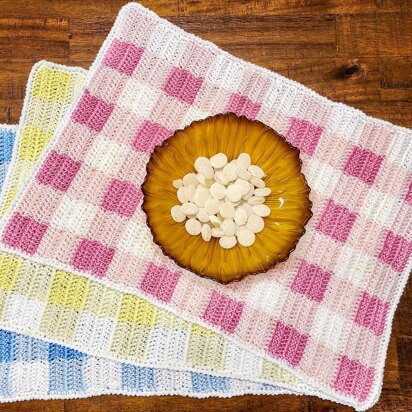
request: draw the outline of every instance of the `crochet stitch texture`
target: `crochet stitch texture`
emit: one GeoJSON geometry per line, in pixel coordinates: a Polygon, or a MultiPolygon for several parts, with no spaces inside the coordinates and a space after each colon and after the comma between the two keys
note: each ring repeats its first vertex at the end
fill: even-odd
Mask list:
{"type": "MultiPolygon", "coordinates": [[[[246,382],[243,390],[260,387],[259,381],[286,385],[290,389],[275,387],[267,383],[262,384],[266,393],[284,393],[303,390],[305,385],[299,384],[295,377],[276,366],[252,356],[242,349],[228,343],[216,334],[195,324],[190,324],[150,304],[142,299],[134,299],[126,294],[116,293],[89,280],[79,282],[74,275],[48,268],[8,254],[2,254],[0,258],[0,289],[3,299],[2,304],[3,324],[7,329],[23,331],[30,335],[39,336],[50,341],[68,344],[73,349],[83,349],[90,353],[97,353],[110,359],[125,359],[128,355],[135,365],[151,365],[169,369],[174,366],[181,370],[198,371],[203,376],[213,380],[214,376],[203,373],[213,371],[219,374],[216,379],[234,376],[245,378],[255,378],[257,382],[246,382]],[[116,333],[108,337],[104,327],[106,323],[116,325],[115,329],[122,332],[126,327],[130,329],[127,335],[120,336],[116,333]],[[118,347],[118,340],[122,338],[129,342],[136,339],[137,334],[139,346],[130,348],[129,343],[118,347]],[[239,357],[222,363],[227,351],[232,352],[239,357]],[[159,344],[159,339],[170,342],[177,337],[181,339],[170,345],[159,344]],[[41,319],[38,330],[31,325],[31,321],[41,319]],[[74,339],[79,334],[85,338],[74,339]],[[186,346],[182,345],[181,340],[186,341],[186,346]],[[139,329],[143,324],[148,328],[139,329]],[[100,342],[108,342],[99,347],[100,342]],[[242,358],[241,367],[237,365],[242,358]]],[[[45,147],[59,120],[68,109],[71,101],[84,76],[82,69],[65,67],[47,62],[41,62],[34,66],[28,83],[21,122],[8,178],[8,183],[23,182],[40,154],[36,147],[45,147]],[[48,95],[53,91],[58,97],[68,85],[57,80],[63,76],[71,76],[75,85],[65,100],[66,104],[62,105],[59,98],[44,112],[41,103],[32,97],[37,94],[48,95]],[[33,120],[41,130],[50,130],[49,134],[39,134],[29,135],[20,133],[29,128],[33,120]],[[25,167],[19,167],[27,156],[33,161],[25,167]]],[[[75,396],[70,390],[57,390],[52,393],[38,392],[38,386],[34,385],[32,393],[28,384],[22,392],[16,390],[22,386],[11,383],[4,387],[3,400],[18,399],[29,396],[42,397],[60,397],[75,396]],[[18,388],[9,392],[9,387],[18,388]]],[[[222,396],[232,396],[240,391],[240,387],[227,385],[222,396]]],[[[105,387],[92,392],[86,384],[83,396],[105,392],[105,387]]],[[[71,372],[70,359],[59,359],[61,363],[67,362],[67,373],[71,372]]],[[[217,393],[204,390],[199,396],[210,396],[217,393]]],[[[9,188],[5,186],[4,193],[15,192],[9,188]]],[[[81,367],[77,376],[87,372],[81,367]]],[[[184,386],[179,393],[189,393],[184,386]]],[[[12,351],[21,351],[13,346],[12,351]]],[[[24,358],[30,359],[30,352],[24,358]]],[[[194,391],[190,396],[198,396],[194,391]]],[[[14,376],[6,374],[7,379],[14,376]]],[[[309,393],[316,393],[305,389],[309,393]]]]}
{"type": "Polygon", "coordinates": [[[19,195],[3,221],[5,228],[2,233],[3,249],[82,276],[121,290],[144,296],[184,318],[195,320],[220,332],[240,345],[283,366],[330,398],[364,409],[376,402],[380,389],[384,362],[393,314],[411,267],[412,141],[410,131],[370,118],[355,110],[329,101],[285,78],[230,56],[213,45],[186,33],[137,4],[124,7],[90,72],[75,107],[59,127],[52,145],[35,170],[30,182],[19,195]],[[137,196],[131,206],[126,197],[130,187],[137,193],[144,176],[146,162],[154,144],[158,143],[157,130],[173,131],[201,118],[229,110],[263,121],[301,149],[304,172],[311,187],[314,216],[291,259],[263,276],[257,276],[228,287],[219,286],[181,269],[163,255],[151,240],[137,196]],[[107,211],[103,205],[107,202],[116,206],[107,211]]]}
{"type": "Polygon", "coordinates": [[[12,157],[13,147],[16,134],[17,126],[13,125],[0,125],[0,190],[3,186],[4,182],[12,157]]]}

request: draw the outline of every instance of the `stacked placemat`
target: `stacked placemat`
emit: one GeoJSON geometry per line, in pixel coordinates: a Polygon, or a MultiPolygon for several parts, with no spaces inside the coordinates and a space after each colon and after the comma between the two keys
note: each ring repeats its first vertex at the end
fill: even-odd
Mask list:
{"type": "MultiPolygon", "coordinates": [[[[378,400],[393,316],[412,265],[412,131],[367,116],[357,110],[330,101],[291,80],[237,58],[171,24],[135,2],[124,7],[89,71],[41,62],[34,67],[28,83],[24,107],[1,197],[0,313],[2,374],[1,399],[74,397],[108,393],[145,394],[181,394],[193,396],[230,396],[246,393],[283,393],[312,394],[366,410],[378,400]],[[141,185],[145,177],[146,165],[154,146],[191,122],[226,111],[264,122],[300,149],[304,172],[311,190],[313,216],[290,259],[267,272],[223,286],[180,268],[155,245],[141,207],[141,185]]],[[[0,159],[10,159],[10,137],[2,138],[0,159]]]]}

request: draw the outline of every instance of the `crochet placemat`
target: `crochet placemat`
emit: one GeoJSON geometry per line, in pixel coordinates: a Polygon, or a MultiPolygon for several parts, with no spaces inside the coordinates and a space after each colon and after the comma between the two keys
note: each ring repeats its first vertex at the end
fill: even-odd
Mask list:
{"type": "Polygon", "coordinates": [[[7,125],[3,124],[5,125],[0,125],[0,190],[3,186],[4,182],[12,157],[14,143],[17,127],[17,125],[7,125]]]}
{"type": "Polygon", "coordinates": [[[120,290],[142,295],[181,316],[208,325],[249,350],[268,359],[272,359],[330,397],[362,409],[372,405],[379,395],[387,346],[394,312],[411,268],[412,139],[410,131],[369,117],[344,105],[333,103],[292,81],[229,55],[213,45],[185,32],[139,5],[134,4],[124,7],[88,75],[84,88],[71,112],[60,125],[47,154],[43,156],[29,183],[19,195],[3,221],[2,248],[62,270],[68,270],[120,290]],[[303,170],[312,189],[313,217],[291,258],[263,276],[257,276],[227,287],[200,278],[176,266],[153,243],[140,207],[142,183],[149,154],[155,144],[192,121],[229,110],[263,121],[301,149],[303,170]],[[123,194],[133,194],[134,203],[122,202],[123,194]]]}
{"type": "MultiPolygon", "coordinates": [[[[286,388],[301,393],[318,394],[318,391],[309,389],[295,377],[273,364],[258,358],[213,332],[196,324],[191,324],[147,302],[124,293],[117,293],[88,279],[79,279],[74,275],[47,267],[10,254],[0,254],[0,291],[2,299],[0,309],[1,325],[9,330],[24,332],[31,336],[40,337],[48,341],[66,344],[71,348],[104,356],[110,359],[127,359],[135,365],[152,366],[171,369],[176,366],[179,370],[215,373],[220,377],[232,376],[280,385],[283,389],[271,389],[271,393],[286,392],[286,388]]],[[[13,186],[4,188],[3,193],[15,193],[34,165],[57,125],[69,106],[84,77],[84,70],[77,68],[70,68],[47,62],[40,62],[34,66],[29,78],[17,140],[7,180],[13,186]],[[37,129],[49,133],[29,133],[32,122],[36,122],[37,129]],[[40,96],[48,96],[44,107],[40,96]],[[30,159],[30,163],[25,163],[25,159],[30,159]]],[[[231,396],[234,392],[226,390],[224,396],[231,396]]]]}

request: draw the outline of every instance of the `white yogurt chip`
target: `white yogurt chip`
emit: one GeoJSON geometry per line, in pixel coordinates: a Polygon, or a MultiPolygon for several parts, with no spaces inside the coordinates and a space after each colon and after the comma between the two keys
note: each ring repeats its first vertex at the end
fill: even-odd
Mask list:
{"type": "Polygon", "coordinates": [[[198,206],[195,204],[188,202],[182,204],[181,210],[186,216],[190,215],[194,215],[197,214],[198,210],[198,206]]]}
{"type": "Polygon", "coordinates": [[[255,233],[258,233],[262,231],[264,227],[264,222],[263,218],[254,214],[253,214],[248,217],[247,225],[246,223],[247,230],[248,229],[255,233]]]}
{"type": "Polygon", "coordinates": [[[265,217],[269,216],[271,211],[269,207],[267,205],[263,204],[261,204],[253,206],[253,212],[257,215],[261,217],[265,217]]]}
{"type": "Polygon", "coordinates": [[[219,170],[215,172],[215,176],[214,177],[216,181],[217,182],[225,186],[229,184],[229,181],[225,176],[222,170],[219,170]]]}
{"type": "Polygon", "coordinates": [[[199,221],[203,223],[209,222],[210,220],[210,214],[207,210],[206,208],[199,208],[199,209],[196,216],[199,221]]]}
{"type": "Polygon", "coordinates": [[[178,189],[183,186],[183,180],[181,179],[177,179],[173,181],[173,186],[177,189],[178,189]]]}
{"type": "Polygon", "coordinates": [[[251,158],[249,154],[247,153],[242,153],[238,156],[237,161],[238,165],[243,168],[246,169],[248,169],[251,165],[251,158]]]}
{"type": "Polygon", "coordinates": [[[239,179],[236,179],[235,184],[239,187],[242,194],[242,196],[243,196],[247,195],[250,189],[250,184],[248,181],[241,178],[237,178],[239,179]]]}
{"type": "Polygon", "coordinates": [[[271,189],[267,187],[262,187],[264,188],[258,188],[254,190],[254,195],[260,197],[265,197],[271,194],[271,189]]]}
{"type": "Polygon", "coordinates": [[[217,154],[211,157],[210,160],[210,164],[211,164],[213,168],[218,168],[218,169],[222,168],[226,165],[228,161],[227,156],[223,153],[217,153],[217,154]]]}
{"type": "Polygon", "coordinates": [[[237,236],[237,239],[240,245],[247,247],[252,246],[255,241],[256,237],[254,232],[248,229],[243,229],[241,230],[240,230],[237,236]]]}
{"type": "Polygon", "coordinates": [[[212,184],[210,188],[210,193],[212,197],[219,200],[224,198],[226,193],[226,191],[225,186],[219,183],[216,182],[212,184]]]}
{"type": "Polygon", "coordinates": [[[235,163],[231,162],[232,163],[228,163],[223,169],[223,173],[226,178],[229,182],[236,180],[237,176],[237,168],[235,163]]]}
{"type": "Polygon", "coordinates": [[[193,199],[194,203],[199,207],[205,207],[207,200],[211,199],[210,198],[210,193],[207,189],[203,188],[198,188],[195,193],[193,199]]]}
{"type": "Polygon", "coordinates": [[[242,196],[242,193],[240,185],[236,184],[230,184],[226,189],[226,195],[229,200],[234,203],[239,202],[242,196]]]}
{"type": "Polygon", "coordinates": [[[241,167],[238,166],[237,171],[236,170],[238,177],[247,181],[250,180],[251,176],[250,172],[248,172],[245,168],[241,167]]]}
{"type": "Polygon", "coordinates": [[[183,222],[186,218],[186,217],[185,213],[182,212],[182,208],[180,205],[176,205],[171,208],[171,215],[174,221],[178,223],[183,222]]]}
{"type": "Polygon", "coordinates": [[[259,166],[255,165],[250,165],[247,169],[251,174],[252,176],[257,178],[261,178],[265,177],[265,173],[264,172],[259,166]]]}
{"type": "Polygon", "coordinates": [[[264,188],[266,184],[265,183],[263,179],[255,177],[251,177],[250,179],[250,183],[256,187],[259,188],[264,188]]]}
{"type": "Polygon", "coordinates": [[[209,159],[208,159],[205,157],[199,157],[195,160],[194,165],[194,167],[197,172],[201,173],[200,169],[201,169],[204,164],[210,163],[209,159]]]}
{"type": "Polygon", "coordinates": [[[177,197],[178,199],[182,204],[190,200],[189,199],[187,192],[187,188],[183,187],[180,187],[177,191],[177,197]]]}
{"type": "Polygon", "coordinates": [[[213,179],[214,177],[214,171],[209,161],[207,163],[203,163],[200,167],[198,172],[204,175],[206,179],[213,179]]]}
{"type": "Polygon", "coordinates": [[[253,196],[247,200],[248,204],[252,205],[256,205],[263,204],[265,201],[265,197],[253,196]]]}
{"type": "Polygon", "coordinates": [[[208,224],[204,224],[202,227],[201,231],[201,235],[204,241],[208,242],[211,240],[212,234],[212,230],[210,226],[208,224]]]}
{"type": "Polygon", "coordinates": [[[214,215],[218,213],[220,204],[219,200],[212,198],[210,199],[208,199],[205,204],[205,208],[208,214],[210,215],[214,215]]]}
{"type": "Polygon", "coordinates": [[[219,208],[219,212],[221,216],[225,219],[231,219],[234,217],[235,209],[235,208],[231,202],[225,201],[224,203],[220,204],[219,208]]]}
{"type": "Polygon", "coordinates": [[[196,219],[192,218],[186,221],[185,226],[186,230],[190,235],[194,235],[195,236],[200,234],[201,232],[202,226],[200,222],[196,219]]]}
{"type": "Polygon", "coordinates": [[[241,226],[245,224],[246,224],[248,216],[246,209],[242,208],[237,208],[235,212],[234,219],[236,225],[241,226]]]}
{"type": "Polygon", "coordinates": [[[192,186],[190,185],[196,186],[200,183],[199,182],[195,173],[189,173],[184,176],[182,181],[184,186],[192,186]]]}
{"type": "Polygon", "coordinates": [[[236,234],[236,230],[237,226],[233,219],[225,219],[222,224],[221,227],[226,236],[233,236],[236,234]]]}
{"type": "Polygon", "coordinates": [[[226,249],[230,249],[234,247],[237,243],[237,238],[234,236],[224,236],[219,239],[219,243],[222,248],[226,249]]]}

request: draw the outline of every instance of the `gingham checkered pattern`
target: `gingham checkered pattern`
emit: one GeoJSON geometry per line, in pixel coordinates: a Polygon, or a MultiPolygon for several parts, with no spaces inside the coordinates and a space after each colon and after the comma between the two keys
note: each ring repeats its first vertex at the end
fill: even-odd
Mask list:
{"type": "MultiPolygon", "coordinates": [[[[141,367],[87,355],[72,349],[0,329],[0,401],[4,402],[38,398],[42,399],[76,397],[82,397],[112,393],[132,395],[161,395],[165,394],[188,395],[197,397],[212,396],[233,396],[247,393],[262,394],[287,393],[283,389],[273,386],[195,372],[176,371],[141,367]]],[[[17,126],[0,125],[0,161],[1,171],[6,173],[11,160],[17,126]]],[[[3,185],[5,176],[0,173],[0,190],[3,185]]]]}
{"type": "Polygon", "coordinates": [[[411,266],[412,141],[410,131],[373,119],[343,105],[331,103],[300,85],[228,55],[212,45],[184,32],[138,5],[125,7],[90,72],[84,89],[73,111],[60,128],[53,143],[27,187],[7,216],[2,234],[3,247],[40,262],[96,279],[114,288],[144,295],[184,317],[208,325],[253,351],[276,361],[325,393],[360,408],[370,406],[378,397],[392,316],[411,266]],[[149,153],[160,137],[146,130],[176,130],[204,116],[230,111],[261,120],[282,134],[302,151],[303,170],[311,187],[314,216],[292,257],[263,276],[257,276],[228,287],[219,286],[181,269],[163,255],[153,244],[140,206],[139,186],[143,180],[149,153]],[[140,142],[143,133],[153,141],[142,152],[140,142]],[[123,200],[129,193],[132,203],[123,200]]]}
{"type": "MultiPolygon", "coordinates": [[[[0,254],[0,322],[4,327],[55,342],[63,343],[76,350],[82,350],[112,359],[127,359],[135,365],[154,366],[202,372],[214,372],[224,377],[235,376],[270,384],[285,385],[292,391],[314,393],[292,375],[279,367],[248,353],[217,334],[195,324],[190,324],[142,299],[137,299],[124,293],[118,293],[89,279],[80,279],[75,275],[43,266],[14,255],[0,254]],[[137,340],[138,346],[126,344],[137,340]]],[[[84,74],[80,68],[69,68],[46,62],[40,62],[34,66],[28,84],[17,141],[8,176],[3,207],[7,207],[10,193],[14,195],[30,171],[49,139],[60,119],[67,110],[84,74]],[[74,85],[63,104],[60,97],[67,86],[67,82],[59,82],[58,79],[68,77],[74,85]],[[53,104],[47,99],[47,111],[43,111],[41,102],[36,96],[52,96],[53,104]],[[49,133],[26,133],[35,120],[38,130],[49,130],[49,133]]],[[[235,392],[227,390],[223,396],[229,396],[235,392]]]]}

